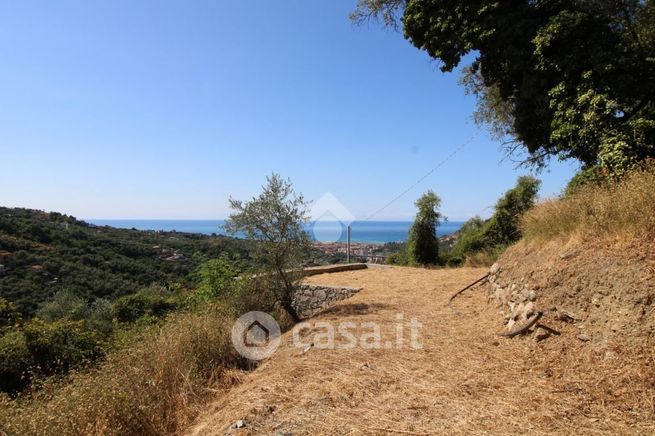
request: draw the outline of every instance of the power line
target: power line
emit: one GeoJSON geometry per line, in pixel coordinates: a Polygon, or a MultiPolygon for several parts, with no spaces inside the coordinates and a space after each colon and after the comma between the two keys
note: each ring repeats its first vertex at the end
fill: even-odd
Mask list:
{"type": "Polygon", "coordinates": [[[461,144],[455,149],[447,156],[423,176],[410,186],[399,194],[386,204],[382,207],[367,217],[364,221],[370,220],[372,218],[390,206],[434,173],[434,172],[451,159],[459,152],[473,141],[477,137],[479,132],[477,130],[469,139],[461,144]]]}

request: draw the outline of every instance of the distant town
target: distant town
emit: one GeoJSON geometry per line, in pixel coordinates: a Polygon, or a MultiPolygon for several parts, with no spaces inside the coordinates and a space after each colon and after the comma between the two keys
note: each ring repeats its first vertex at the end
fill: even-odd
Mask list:
{"type": "MultiPolygon", "coordinates": [[[[378,243],[364,242],[351,242],[351,261],[363,262],[380,264],[385,263],[387,257],[393,253],[397,253],[405,248],[405,241],[399,241],[397,242],[378,243]]],[[[329,243],[316,241],[312,243],[312,247],[323,256],[331,263],[337,263],[346,259],[347,253],[347,242],[335,242],[329,243]]],[[[439,237],[440,247],[449,248],[454,244],[457,238],[457,233],[439,237]]]]}

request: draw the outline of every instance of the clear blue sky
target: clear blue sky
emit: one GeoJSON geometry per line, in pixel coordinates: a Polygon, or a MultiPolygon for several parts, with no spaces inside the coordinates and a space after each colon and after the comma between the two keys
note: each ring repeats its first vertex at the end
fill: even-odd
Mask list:
{"type": "MultiPolygon", "coordinates": [[[[363,218],[403,191],[477,131],[470,117],[475,103],[458,84],[458,73],[442,74],[437,65],[396,33],[373,26],[355,27],[346,18],[356,0],[220,1],[216,0],[8,1],[0,1],[0,205],[60,211],[83,218],[133,218],[220,219],[229,213],[227,197],[246,198],[256,194],[267,175],[274,171],[291,178],[297,189],[313,200],[330,191],[358,218],[363,218]]],[[[413,217],[413,202],[424,190],[433,189],[443,198],[443,212],[452,220],[460,220],[485,211],[526,170],[516,170],[485,131],[481,131],[472,143],[396,203],[380,214],[376,219],[403,219],[413,217]]],[[[578,167],[573,163],[554,163],[543,178],[542,197],[559,193],[578,167]]]]}

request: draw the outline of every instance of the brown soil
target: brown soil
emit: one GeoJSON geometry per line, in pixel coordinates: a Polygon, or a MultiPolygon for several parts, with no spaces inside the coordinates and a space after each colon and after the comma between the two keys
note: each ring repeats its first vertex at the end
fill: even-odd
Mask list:
{"type": "Polygon", "coordinates": [[[538,343],[527,337],[508,339],[497,337],[503,323],[495,307],[487,302],[485,286],[466,291],[453,304],[462,315],[455,315],[446,305],[451,294],[486,273],[486,269],[474,268],[432,270],[405,268],[354,271],[311,277],[310,283],[364,287],[360,293],[315,317],[312,322],[374,322],[381,325],[383,338],[395,338],[396,314],[402,313],[406,322],[415,317],[423,324],[418,336],[422,349],[311,349],[304,353],[292,344],[290,332],[285,334],[280,349],[253,372],[241,375],[241,383],[226,392],[218,393],[215,401],[188,431],[191,435],[224,434],[237,419],[246,422],[238,434],[353,434],[534,433],[655,433],[655,390],[652,349],[629,348],[613,345],[601,349],[575,339],[573,325],[565,325],[563,334],[538,343]]]}
{"type": "Polygon", "coordinates": [[[636,346],[655,346],[655,245],[637,241],[629,243],[584,244],[573,240],[566,243],[555,240],[543,245],[522,242],[512,247],[503,254],[499,261],[500,269],[499,280],[504,283],[511,283],[534,290],[537,296],[536,309],[545,312],[544,323],[559,328],[557,313],[568,313],[579,334],[589,338],[594,345],[604,347],[616,342],[636,346]]]}

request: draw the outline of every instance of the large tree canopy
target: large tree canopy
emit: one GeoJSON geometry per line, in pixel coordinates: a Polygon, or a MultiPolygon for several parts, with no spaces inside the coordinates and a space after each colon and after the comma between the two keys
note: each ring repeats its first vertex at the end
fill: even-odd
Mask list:
{"type": "Polygon", "coordinates": [[[381,19],[388,25],[402,24],[405,37],[415,46],[441,62],[442,71],[450,71],[459,66],[463,58],[474,60],[464,68],[464,83],[478,98],[477,120],[489,124],[495,133],[511,139],[510,149],[524,148],[529,156],[526,162],[542,167],[550,157],[579,159],[586,168],[602,168],[607,172],[619,174],[643,159],[655,155],[655,6],[652,0],[470,0],[360,0],[352,18],[357,21],[373,18],[381,19]]]}

